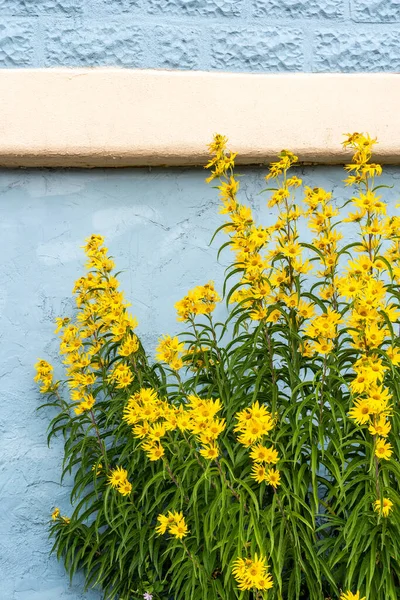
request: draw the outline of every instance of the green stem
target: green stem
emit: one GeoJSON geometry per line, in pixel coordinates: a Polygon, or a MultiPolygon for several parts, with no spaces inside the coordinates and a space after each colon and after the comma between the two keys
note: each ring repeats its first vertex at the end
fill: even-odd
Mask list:
{"type": "Polygon", "coordinates": [[[137,363],[135,358],[134,355],[131,355],[130,362],[132,363],[134,370],[139,382],[141,388],[143,385],[143,381],[141,373],[137,366],[137,363]]]}
{"type": "Polygon", "coordinates": [[[104,440],[102,440],[100,434],[94,414],[92,408],[89,412],[90,416],[96,435],[98,443],[104,459],[106,470],[108,471],[109,467],[106,449],[105,447],[104,440]]]}
{"type": "Polygon", "coordinates": [[[283,506],[276,489],[277,488],[273,487],[274,494],[278,504],[279,509],[281,513],[289,536],[294,545],[294,541],[291,530],[289,526],[283,506]]]}
{"type": "MultiPolygon", "coordinates": [[[[180,489],[182,492],[184,494],[184,491],[181,484],[178,480],[173,473],[171,469],[168,461],[166,457],[164,455],[162,458],[165,467],[171,479],[178,489],[180,489]]],[[[185,500],[188,504],[190,500],[187,495],[184,495],[185,500]]]]}
{"type": "MultiPolygon", "coordinates": [[[[226,476],[218,459],[215,460],[218,470],[221,476],[221,478],[223,482],[237,500],[239,502],[241,501],[241,497],[240,495],[231,484],[226,477],[226,476]]],[[[247,511],[247,507],[248,506],[244,505],[245,510],[247,511]]]]}

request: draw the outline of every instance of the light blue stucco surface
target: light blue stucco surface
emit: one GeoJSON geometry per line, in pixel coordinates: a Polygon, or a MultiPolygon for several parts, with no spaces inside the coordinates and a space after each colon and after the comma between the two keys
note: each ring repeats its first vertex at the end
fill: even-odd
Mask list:
{"type": "MultiPolygon", "coordinates": [[[[47,538],[47,524],[52,508],[58,505],[66,515],[70,513],[68,481],[61,487],[59,482],[63,440],[54,441],[50,450],[46,444],[46,428],[51,412],[35,412],[42,399],[32,379],[34,375],[33,365],[39,356],[58,364],[56,339],[53,333],[55,316],[72,314],[71,288],[83,271],[84,255],[80,248],[85,238],[93,232],[103,234],[119,269],[125,270],[121,276],[122,286],[139,321],[138,332],[151,353],[160,334],[178,331],[173,305],[190,288],[214,278],[220,290],[226,256],[218,263],[215,256],[219,243],[208,246],[213,231],[224,219],[218,212],[217,192],[204,183],[205,172],[201,170],[137,170],[56,171],[0,171],[0,229],[1,251],[0,284],[0,389],[1,407],[0,430],[0,600],[101,600],[98,592],[83,593],[79,576],[71,588],[62,566],[49,554],[50,544],[47,538]]],[[[257,195],[265,184],[263,170],[240,169],[243,174],[241,199],[251,205],[264,224],[272,223],[264,197],[257,195]]],[[[303,175],[306,184],[321,186],[333,191],[339,203],[351,193],[342,185],[343,171],[335,167],[305,168],[303,175]]],[[[397,187],[384,192],[392,207],[399,199],[400,168],[387,168],[382,182],[397,187]]]]}
{"type": "Polygon", "coordinates": [[[118,65],[123,67],[246,71],[400,71],[400,0],[0,0],[0,67],[32,67],[118,65]]]}

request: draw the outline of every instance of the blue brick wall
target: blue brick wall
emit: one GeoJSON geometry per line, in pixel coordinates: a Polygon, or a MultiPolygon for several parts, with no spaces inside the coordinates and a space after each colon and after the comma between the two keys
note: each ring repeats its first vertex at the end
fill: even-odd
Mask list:
{"type": "Polygon", "coordinates": [[[294,71],[320,72],[329,71],[400,71],[400,0],[0,0],[0,67],[36,67],[102,65],[145,68],[191,69],[269,72],[294,71]]]}

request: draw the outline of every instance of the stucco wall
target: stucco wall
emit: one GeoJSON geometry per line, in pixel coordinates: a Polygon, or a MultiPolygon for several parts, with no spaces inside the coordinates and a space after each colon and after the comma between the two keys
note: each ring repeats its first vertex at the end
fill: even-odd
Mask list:
{"type": "Polygon", "coordinates": [[[129,67],[245,71],[400,71],[400,4],[398,0],[0,0],[0,67],[31,67],[117,65],[129,67]]]}
{"type": "MultiPolygon", "coordinates": [[[[71,314],[73,306],[70,291],[83,269],[84,256],[80,248],[85,237],[94,232],[105,235],[110,251],[124,272],[121,276],[122,286],[139,321],[138,332],[151,353],[160,334],[178,331],[173,305],[189,288],[213,278],[220,289],[226,255],[216,262],[217,241],[211,248],[208,244],[213,231],[224,220],[218,213],[217,192],[204,183],[205,172],[201,170],[183,170],[139,169],[118,171],[0,171],[0,217],[1,239],[0,298],[0,388],[1,408],[0,431],[0,570],[1,578],[0,599],[8,600],[100,600],[98,592],[83,594],[79,576],[70,588],[68,578],[54,557],[48,556],[50,546],[47,536],[47,524],[52,508],[58,505],[66,515],[70,512],[68,480],[62,487],[59,483],[62,454],[62,439],[54,441],[50,450],[46,444],[46,429],[51,413],[35,411],[42,399],[33,380],[33,364],[39,356],[58,365],[57,342],[53,333],[55,316],[71,314]]],[[[257,195],[265,184],[263,171],[242,168],[242,201],[248,201],[264,224],[268,224],[269,213],[264,198],[257,195]]],[[[342,185],[343,171],[336,167],[316,167],[304,169],[304,183],[326,187],[333,191],[339,204],[350,194],[342,185]]],[[[398,199],[400,168],[388,167],[382,182],[396,187],[383,192],[393,208],[398,199]]]]}

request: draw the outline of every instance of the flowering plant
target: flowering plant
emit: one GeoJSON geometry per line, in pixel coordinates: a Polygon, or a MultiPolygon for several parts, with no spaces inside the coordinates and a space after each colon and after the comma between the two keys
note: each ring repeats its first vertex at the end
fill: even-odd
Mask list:
{"type": "Polygon", "coordinates": [[[230,599],[363,600],[397,600],[400,583],[400,423],[398,411],[400,344],[395,328],[400,321],[400,217],[389,216],[376,181],[383,169],[370,161],[375,140],[355,132],[343,144],[354,152],[345,183],[353,189],[351,199],[338,208],[328,190],[305,187],[302,201],[298,199],[303,181],[290,171],[298,157],[285,150],[267,173],[268,206],[277,212],[276,223],[257,226],[250,209],[239,201],[239,178],[234,175],[235,154],[227,150],[227,139],[217,134],[210,146],[210,181],[217,181],[222,212],[229,219],[218,229],[229,235],[222,247],[234,250],[234,260],[227,270],[223,293],[229,312],[222,323],[212,317],[220,297],[212,282],[197,287],[176,303],[178,320],[186,325],[179,337],[161,337],[154,362],[149,359],[136,332],[138,323],[130,314],[102,236],[93,235],[86,241],[87,273],[75,283],[77,315],[56,320],[67,381],[54,381],[52,366],[40,359],[36,379],[57,413],[50,425],[50,438],[61,431],[65,439],[64,475],[72,472],[75,481],[70,498],[75,507],[69,519],[53,511],[54,548],[70,573],[84,569],[87,587],[99,585],[109,599],[159,598],[230,599]],[[300,238],[302,220],[314,235],[310,244],[300,238]]]}

